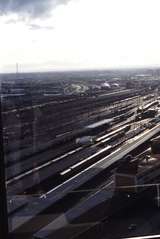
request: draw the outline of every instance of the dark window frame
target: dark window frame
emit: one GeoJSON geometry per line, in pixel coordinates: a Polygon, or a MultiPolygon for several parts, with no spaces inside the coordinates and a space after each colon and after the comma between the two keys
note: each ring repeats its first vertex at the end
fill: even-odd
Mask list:
{"type": "Polygon", "coordinates": [[[7,204],[7,197],[6,188],[5,171],[5,163],[4,150],[3,133],[3,129],[2,112],[2,95],[0,95],[0,237],[6,239],[7,239],[9,235],[8,226],[8,221],[7,204]]]}

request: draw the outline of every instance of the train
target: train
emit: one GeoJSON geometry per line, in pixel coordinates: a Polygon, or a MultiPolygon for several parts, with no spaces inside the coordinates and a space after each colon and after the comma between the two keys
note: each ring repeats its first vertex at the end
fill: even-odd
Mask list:
{"type": "Polygon", "coordinates": [[[105,131],[109,130],[109,128],[113,126],[113,125],[121,122],[133,116],[134,115],[134,111],[129,111],[129,112],[121,114],[121,115],[111,118],[102,120],[92,124],[85,126],[84,129],[85,135],[95,136],[105,131]]]}
{"type": "Polygon", "coordinates": [[[96,135],[102,132],[107,130],[112,125],[114,120],[112,119],[114,118],[109,118],[111,119],[105,119],[94,123],[86,126],[83,128],[85,129],[87,134],[92,136],[95,135],[96,135]]]}
{"type": "Polygon", "coordinates": [[[112,134],[112,132],[105,138],[101,140],[95,139],[95,145],[96,149],[98,146],[98,151],[92,155],[88,157],[85,158],[79,162],[68,168],[60,173],[60,174],[63,178],[67,178],[79,172],[89,166],[105,157],[110,154],[113,150],[119,146],[123,143],[124,143],[126,139],[125,134],[130,128],[130,126],[128,125],[123,127],[122,128],[122,129],[117,130],[117,132],[112,134]]]}
{"type": "Polygon", "coordinates": [[[140,107],[137,109],[137,113],[142,113],[146,111],[150,108],[155,106],[158,105],[159,101],[157,100],[154,101],[144,106],[140,107]]]}
{"type": "Polygon", "coordinates": [[[122,114],[118,116],[114,117],[114,123],[118,123],[131,117],[135,114],[134,111],[129,111],[129,112],[122,114]]]}
{"type": "Polygon", "coordinates": [[[76,138],[76,144],[80,146],[86,146],[94,144],[95,140],[95,138],[91,136],[82,136],[84,137],[76,138]]]}
{"type": "Polygon", "coordinates": [[[136,116],[136,120],[139,120],[149,118],[155,117],[158,111],[155,109],[149,109],[147,110],[146,110],[142,112],[137,114],[136,116]]]}

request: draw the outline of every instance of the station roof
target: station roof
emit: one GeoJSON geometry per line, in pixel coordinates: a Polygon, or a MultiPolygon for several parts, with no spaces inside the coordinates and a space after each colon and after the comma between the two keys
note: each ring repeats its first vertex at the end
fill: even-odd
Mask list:
{"type": "Polygon", "coordinates": [[[95,123],[91,124],[85,127],[91,129],[104,125],[109,123],[113,121],[113,119],[106,119],[99,121],[95,123]]]}
{"type": "Polygon", "coordinates": [[[144,109],[144,110],[148,108],[157,103],[158,103],[157,99],[156,101],[151,102],[146,105],[143,107],[141,105],[140,109],[144,109]]]}

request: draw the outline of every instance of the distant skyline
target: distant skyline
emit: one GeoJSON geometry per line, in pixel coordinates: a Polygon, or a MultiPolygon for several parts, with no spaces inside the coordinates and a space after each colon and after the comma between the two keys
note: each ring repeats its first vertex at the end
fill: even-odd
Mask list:
{"type": "Polygon", "coordinates": [[[159,30],[160,14],[159,15],[160,4],[160,0],[31,0],[5,0],[0,3],[0,28],[1,32],[0,43],[0,72],[16,72],[16,63],[18,63],[20,72],[37,71],[45,71],[93,69],[125,68],[155,66],[160,66],[160,34],[159,30]]]}

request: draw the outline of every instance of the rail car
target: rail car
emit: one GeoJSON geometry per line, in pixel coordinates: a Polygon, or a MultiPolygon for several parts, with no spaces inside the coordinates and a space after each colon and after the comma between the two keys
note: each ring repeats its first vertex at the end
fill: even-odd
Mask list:
{"type": "Polygon", "coordinates": [[[122,90],[118,91],[105,94],[98,96],[100,98],[108,98],[110,100],[112,99],[113,102],[113,98],[115,100],[122,100],[125,98],[123,97],[128,97],[135,96],[139,94],[143,94],[142,90],[138,90],[129,89],[125,90],[122,90]]]}
{"type": "Polygon", "coordinates": [[[87,136],[82,136],[81,138],[77,138],[76,140],[76,144],[86,146],[90,145],[95,144],[102,147],[106,146],[108,144],[125,136],[125,133],[129,130],[131,126],[130,125],[126,125],[128,126],[125,126],[120,129],[118,129],[114,131],[102,136],[97,138],[95,136],[91,136],[85,135],[87,136]]]}
{"type": "Polygon", "coordinates": [[[148,110],[141,112],[136,115],[136,120],[144,119],[149,118],[155,117],[156,113],[157,115],[157,110],[153,109],[148,109],[148,110]]]}
{"type": "Polygon", "coordinates": [[[108,128],[112,125],[113,121],[113,118],[109,119],[105,119],[89,125],[85,126],[84,129],[85,129],[87,134],[91,136],[93,136],[99,134],[99,133],[104,131],[108,129],[110,129],[108,128]]]}
{"type": "Polygon", "coordinates": [[[150,119],[150,123],[159,123],[160,121],[160,115],[155,116],[151,121],[150,119]]]}
{"type": "Polygon", "coordinates": [[[155,117],[156,113],[157,115],[157,110],[153,109],[149,109],[142,114],[144,118],[146,118],[149,117],[147,118],[154,117],[155,117]]]}
{"type": "Polygon", "coordinates": [[[103,147],[110,144],[114,143],[116,140],[118,146],[118,142],[121,138],[125,137],[125,131],[123,131],[125,130],[121,131],[117,133],[112,136],[106,138],[102,140],[101,141],[99,144],[100,147],[103,147]]]}
{"type": "Polygon", "coordinates": [[[66,178],[67,177],[68,177],[82,170],[96,162],[106,156],[111,153],[112,149],[112,146],[108,145],[106,147],[100,150],[94,154],[84,159],[77,163],[65,170],[60,173],[61,176],[66,178]]]}
{"type": "Polygon", "coordinates": [[[99,150],[99,151],[92,155],[84,159],[77,163],[65,170],[60,173],[60,176],[67,178],[81,171],[95,163],[108,155],[116,148],[122,144],[126,139],[123,137],[122,136],[124,136],[124,134],[122,135],[121,136],[122,138],[117,140],[115,140],[118,136],[118,134],[120,138],[120,133],[121,135],[122,133],[122,132],[115,135],[110,138],[107,139],[105,143],[105,140],[101,142],[103,146],[103,148],[99,150]],[[108,143],[107,141],[108,139],[108,143]]]}
{"type": "Polygon", "coordinates": [[[143,98],[144,101],[147,101],[154,98],[154,94],[150,94],[152,95],[148,95],[143,98]]]}
{"type": "Polygon", "coordinates": [[[134,115],[134,112],[132,111],[125,113],[115,117],[114,118],[106,119],[99,121],[90,125],[85,126],[84,129],[85,134],[89,136],[93,136],[97,135],[102,132],[107,130],[113,125],[116,123],[123,122],[121,121],[125,120],[134,115]]]}
{"type": "Polygon", "coordinates": [[[114,117],[114,122],[118,123],[129,118],[130,117],[134,115],[134,112],[132,111],[125,113],[118,116],[114,117]]]}
{"type": "Polygon", "coordinates": [[[94,144],[95,140],[95,138],[91,136],[84,136],[79,138],[78,139],[77,137],[75,141],[77,145],[82,146],[88,146],[94,144]]]}
{"type": "Polygon", "coordinates": [[[154,106],[158,105],[159,101],[158,103],[158,100],[156,100],[142,107],[139,107],[137,111],[137,113],[141,113],[144,112],[150,108],[154,106]]]}
{"type": "Polygon", "coordinates": [[[104,135],[96,139],[96,142],[100,142],[105,139],[109,137],[115,136],[114,135],[119,133],[122,132],[126,133],[131,127],[131,125],[127,125],[125,126],[124,126],[113,131],[112,131],[106,135],[104,135]]]}
{"type": "Polygon", "coordinates": [[[129,139],[130,139],[134,137],[139,134],[145,130],[145,127],[142,125],[141,125],[137,127],[133,129],[132,129],[126,133],[126,138],[129,139]]]}

